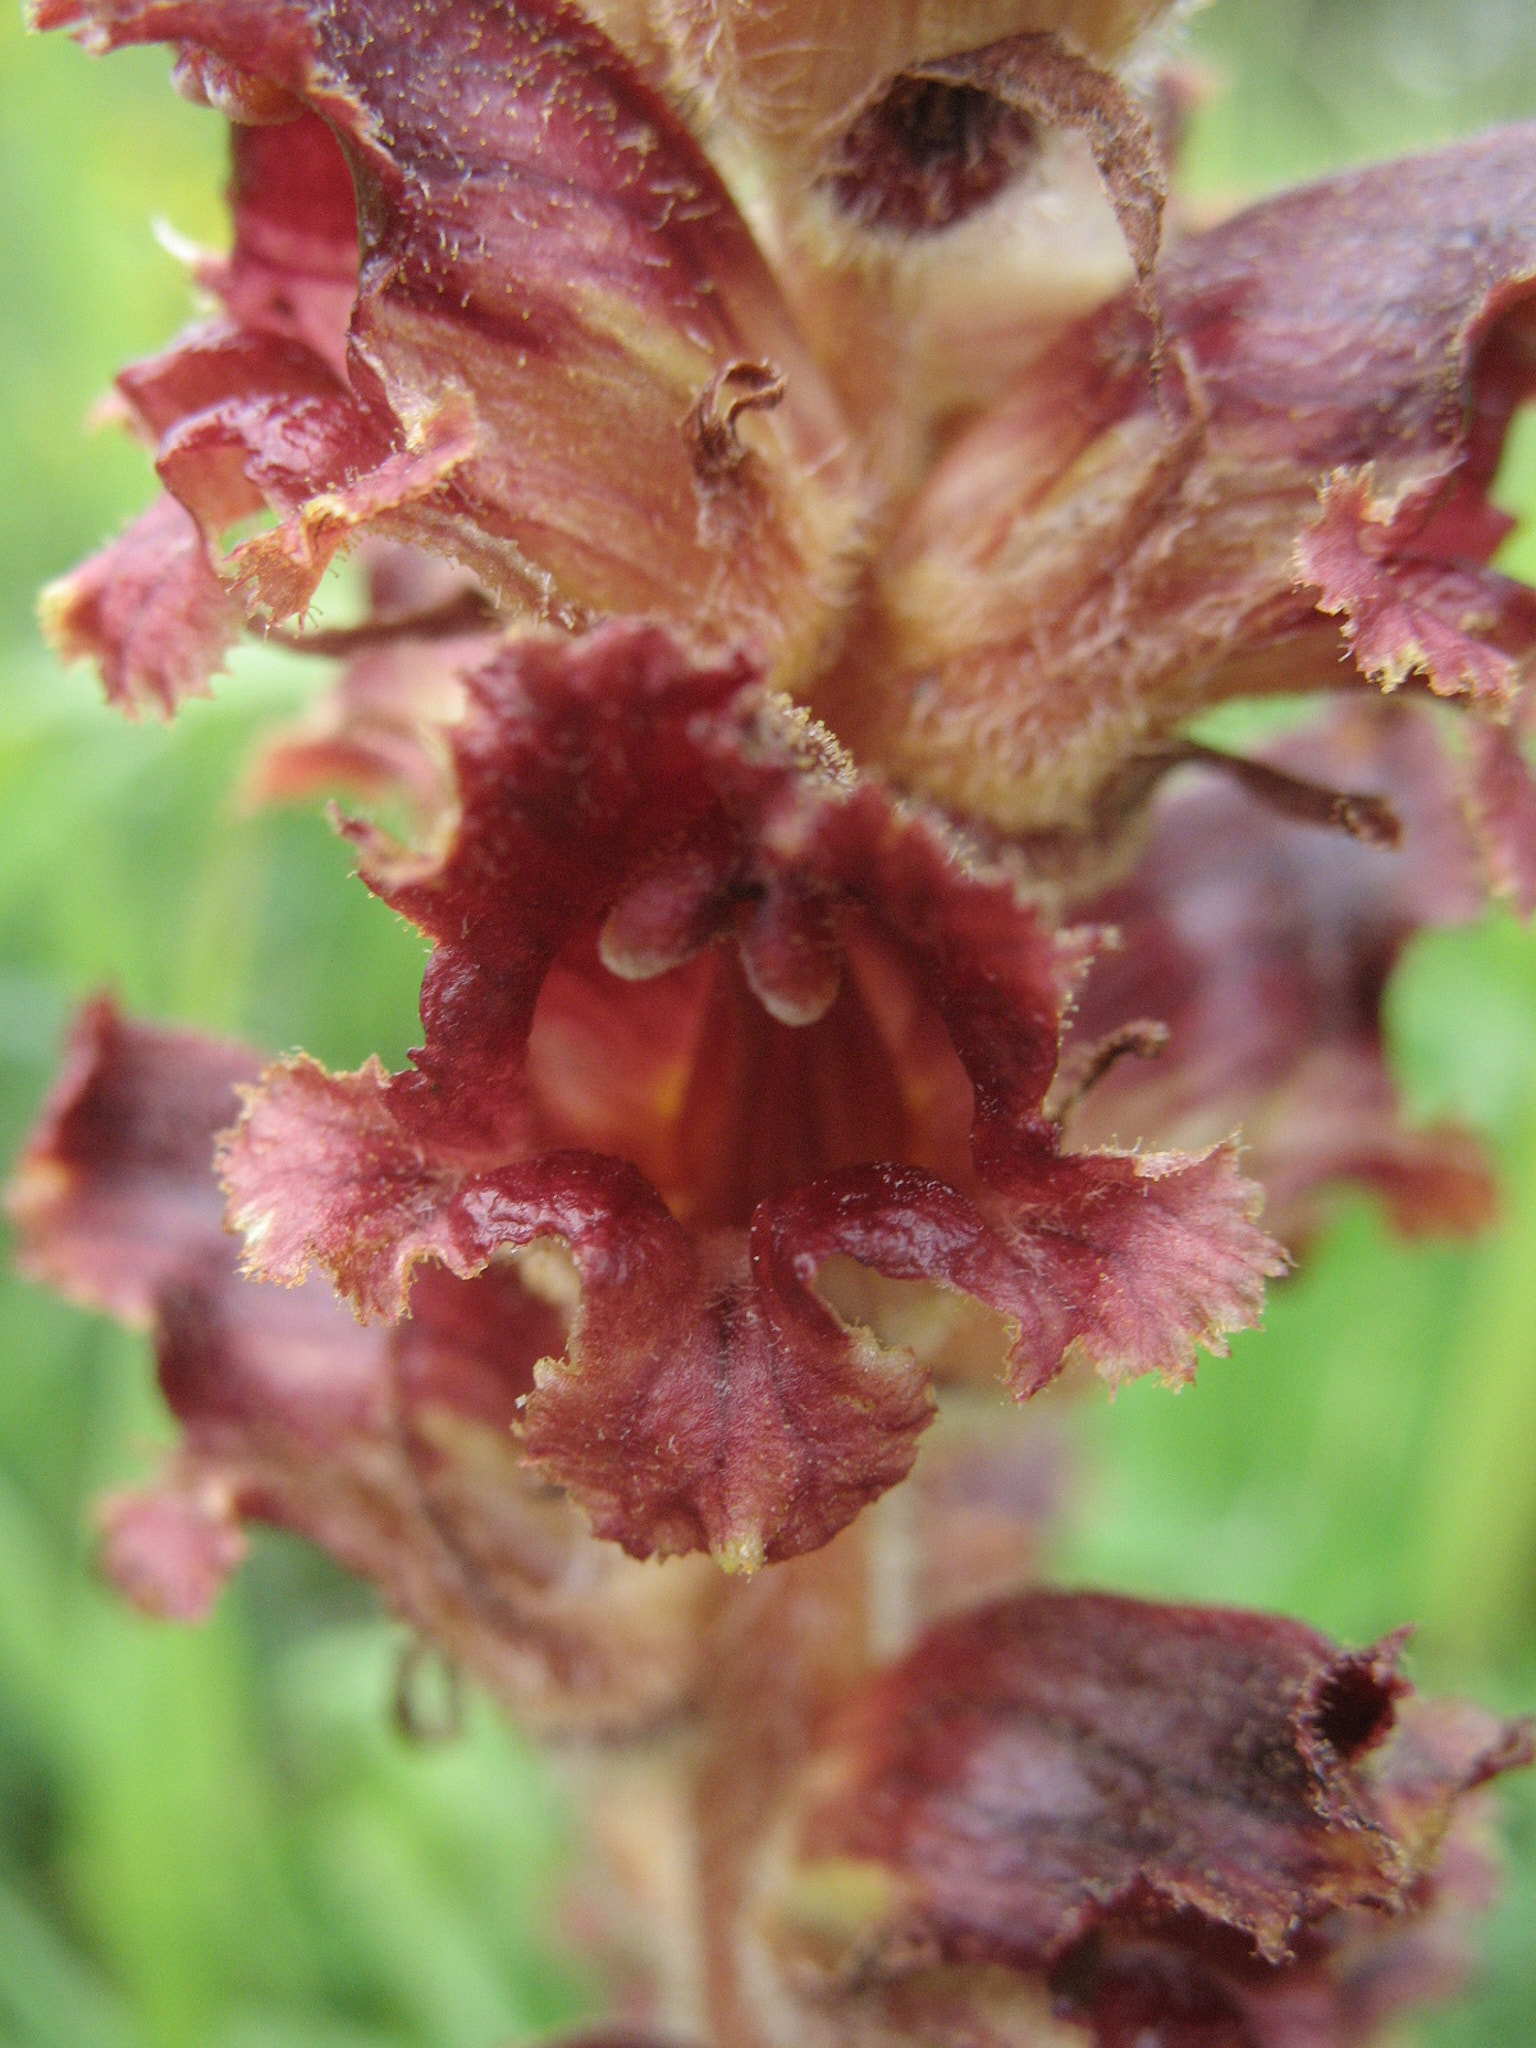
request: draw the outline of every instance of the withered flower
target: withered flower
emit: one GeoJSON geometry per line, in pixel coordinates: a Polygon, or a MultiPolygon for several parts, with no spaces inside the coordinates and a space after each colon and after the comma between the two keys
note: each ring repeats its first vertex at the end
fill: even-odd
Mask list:
{"type": "Polygon", "coordinates": [[[1191,2048],[1361,2040],[1384,2014],[1360,1989],[1385,1916],[1429,1906],[1430,1864],[1466,1794],[1532,1754],[1531,1729],[1403,1698],[1396,1640],[1350,1655],[1300,1625],[1233,1611],[1160,1607],[1106,1596],[1038,1593],[973,1611],[928,1633],[909,1656],[848,1694],[794,1772],[743,1901],[732,1939],[800,2018],[780,2038],[817,2039],[832,2008],[836,2039],[963,2038],[1008,2039],[1052,2009],[1103,2048],[1164,2041],[1191,2048]]]}
{"type": "Polygon", "coordinates": [[[127,710],[175,711],[248,628],[347,663],[337,684],[252,767],[252,794],[386,797],[408,832],[349,821],[364,881],[432,943],[411,1067],[340,1075],[88,1011],[11,1191],[29,1271],[151,1331],[183,1443],[158,1481],[103,1508],[107,1567],[151,1611],[204,1612],[257,1520],[295,1527],[375,1582],[398,1613],[537,1726],[674,1733],[665,1776],[680,1854],[638,1859],[674,1951],[649,1956],[650,2017],[719,2039],[1343,2045],[1442,1979],[1436,1944],[1484,1868],[1465,1794],[1529,1754],[1528,1733],[1397,1704],[1396,1645],[1351,1657],[1288,1622],[1027,1592],[1050,1494],[1038,1441],[984,1387],[1031,1396],[1075,1363],[1177,1382],[1245,1325],[1285,1263],[1235,1155],[1240,1124],[1291,1242],[1341,1178],[1380,1188],[1408,1227],[1479,1224],[1493,1184],[1468,1134],[1405,1128],[1380,1054],[1383,983],[1413,929],[1473,915],[1490,887],[1536,904],[1536,794],[1522,752],[1536,597],[1488,567],[1505,527],[1487,497],[1514,408],[1536,389],[1536,131],[1519,130],[1281,197],[1197,233],[1165,215],[1171,60],[1154,0],[33,0],[33,19],[87,44],[172,43],[178,87],[231,120],[233,249],[196,266],[209,316],[118,380],[118,411],[149,446],[165,494],[122,538],[44,594],[44,626],[127,710]],[[1196,743],[1188,721],[1231,697],[1327,691],[1346,701],[1253,759],[1196,743]],[[350,628],[306,626],[327,566],[355,546],[368,567],[369,611],[350,628]]]}

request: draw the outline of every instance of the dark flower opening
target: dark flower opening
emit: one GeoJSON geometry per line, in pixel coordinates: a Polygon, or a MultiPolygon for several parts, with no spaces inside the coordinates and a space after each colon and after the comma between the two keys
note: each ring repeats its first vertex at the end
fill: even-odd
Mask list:
{"type": "Polygon", "coordinates": [[[859,226],[917,233],[947,228],[993,198],[1039,151],[1039,130],[1034,120],[975,86],[903,75],[860,116],[842,142],[834,165],[822,180],[842,208],[859,226]]]}
{"type": "Polygon", "coordinates": [[[1395,1699],[1404,1687],[1376,1660],[1358,1658],[1342,1660],[1318,1691],[1310,1716],[1312,1726],[1343,1763],[1353,1762],[1381,1741],[1391,1729],[1396,1714],[1395,1699]]]}
{"type": "Polygon", "coordinates": [[[540,1147],[576,1147],[627,1160],[647,1176],[678,1220],[698,1227],[746,1228],[758,1204],[842,1167],[892,1161],[925,1169],[963,1186],[975,1183],[969,1153],[974,1091],[938,1013],[901,949],[852,905],[838,911],[810,968],[820,1016],[787,1019],[785,993],[754,984],[754,951],[761,957],[770,905],[760,892],[727,910],[729,933],[690,960],[644,980],[624,978],[604,965],[589,933],[567,948],[541,988],[530,1035],[529,1068],[540,1147]]]}

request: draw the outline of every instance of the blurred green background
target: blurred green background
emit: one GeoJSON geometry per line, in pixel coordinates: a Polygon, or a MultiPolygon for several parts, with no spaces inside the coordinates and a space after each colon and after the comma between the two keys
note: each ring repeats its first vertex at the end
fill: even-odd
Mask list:
{"type": "MultiPolygon", "coordinates": [[[[89,1502],[101,1488],[139,1473],[166,1431],[143,1344],[5,1277],[0,1285],[0,2048],[492,2048],[570,2023],[596,1995],[557,1922],[566,1833],[540,1762],[475,1703],[459,1740],[428,1751],[405,1744],[388,1716],[400,1639],[369,1598],[296,1543],[268,1537],[205,1629],[144,1623],[97,1588],[90,1569],[89,1502]]],[[[132,1007],[353,1063],[374,1049],[397,1065],[413,1036],[420,947],[351,880],[347,853],[316,817],[241,814],[233,794],[251,737],[311,685],[277,658],[246,654],[214,704],[192,704],[172,728],[124,725],[85,675],[60,676],[36,644],[33,590],[100,542],[149,496],[143,457],[119,435],[87,436],[81,420],[122,360],[162,343],[186,315],[184,277],[150,231],[157,219],[198,240],[221,236],[222,125],[169,96],[160,52],[127,53],[95,68],[69,44],[25,38],[10,0],[0,3],[0,1148],[10,1157],[50,1076],[64,1019],[81,991],[113,985],[132,1007]]],[[[1144,1386],[1078,1410],[1088,1485],[1059,1563],[1064,1575],[1130,1589],[1283,1608],[1355,1642],[1417,1618],[1419,1679],[1506,1706],[1536,1700],[1536,939],[1498,916],[1476,931],[1421,941],[1392,991],[1395,1056],[1417,1110],[1463,1114],[1490,1132],[1508,1173],[1505,1225],[1476,1246],[1397,1245],[1368,1204],[1347,1201],[1301,1276],[1274,1291],[1267,1325],[1178,1399],[1144,1386]]],[[[1193,187],[1226,198],[1536,111],[1536,11],[1527,0],[1216,0],[1195,38],[1223,88],[1200,116],[1186,163],[1193,187]]],[[[1473,1998],[1405,2037],[1460,2048],[1536,2042],[1536,1784],[1524,1780],[1506,1798],[1512,1872],[1473,1998]]],[[[1521,423],[1500,486],[1511,508],[1536,507],[1536,430],[1521,423]]],[[[1536,520],[1506,557],[1536,581],[1536,520]]]]}

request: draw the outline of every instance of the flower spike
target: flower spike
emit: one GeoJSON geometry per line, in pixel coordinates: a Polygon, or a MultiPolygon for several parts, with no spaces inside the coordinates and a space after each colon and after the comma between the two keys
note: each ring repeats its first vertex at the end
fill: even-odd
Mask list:
{"type": "Polygon", "coordinates": [[[241,626],[343,669],[247,771],[253,801],[340,793],[377,808],[341,823],[368,887],[428,941],[419,1046],[403,1071],[337,1072],[86,1008],[9,1195],[26,1271],[148,1332],[180,1441],[154,1476],[99,1508],[104,1568],[151,1615],[203,1616],[261,1523],[298,1531],[369,1582],[411,1631],[395,1712],[417,1738],[450,1732],[412,1678],[430,1654],[544,1733],[594,1732],[578,1773],[619,1882],[583,1902],[626,1960],[620,2022],[566,2048],[1047,2048],[1363,2048],[1406,2007],[1455,1986],[1494,1870],[1480,1788],[1534,1756],[1531,1724],[1417,1700],[1398,1667],[1407,1631],[1354,1653],[1284,1619],[1040,1588],[1070,1457],[1038,1393],[1072,1371],[1181,1381],[1257,1316],[1288,1255],[1257,1223],[1262,1180],[1285,1238],[1302,1246],[1335,1182],[1363,1182],[1408,1230],[1484,1223],[1496,1189],[1471,1133],[1407,1127],[1383,1053],[1383,989],[1413,931],[1536,900],[1536,597],[1490,567],[1507,524],[1489,498],[1514,410],[1536,395],[1536,128],[1335,179],[1194,232],[1167,177],[1183,97],[1158,0],[31,0],[32,18],[97,48],[166,41],[178,90],[232,124],[231,250],[191,260],[212,306],[164,352],[124,369],[107,408],[149,446],[164,495],[116,543],[44,594],[45,628],[132,712],[204,690],[241,626]],[[1194,718],[1227,698],[1307,690],[1343,701],[1240,755],[1194,718]],[[355,546],[367,578],[362,616],[306,618],[328,565],[355,546]]]}

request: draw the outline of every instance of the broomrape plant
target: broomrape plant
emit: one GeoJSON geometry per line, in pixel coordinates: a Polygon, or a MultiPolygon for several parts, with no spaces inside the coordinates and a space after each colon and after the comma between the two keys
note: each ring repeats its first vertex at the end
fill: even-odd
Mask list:
{"type": "Polygon", "coordinates": [[[598,1915],[628,2026],[728,2048],[941,2042],[947,2048],[1344,2048],[1449,1984],[1489,1871],[1481,1785],[1533,1756],[1531,1727],[1415,1696],[1397,1668],[1403,1635],[1351,1652],[1286,1619],[1042,1589],[1035,1566],[1052,1490],[1021,1404],[1065,1374],[1182,1379],[1258,1312],[1331,1185],[1373,1186],[1405,1228],[1476,1227],[1491,1211],[1490,1168],[1468,1131],[1405,1125],[1382,1055],[1381,992],[1410,935],[1474,916],[1490,891],[1536,907],[1536,791],[1521,747],[1536,662],[1536,595],[1487,566],[1507,526],[1487,497],[1514,409],[1536,391],[1536,130],[1517,130],[1288,194],[1202,229],[1169,202],[1165,171],[1190,89],[1156,0],[33,0],[33,21],[98,49],[169,42],[178,88],[231,122],[233,249],[195,261],[208,315],[118,379],[114,409],[150,449],[164,494],[117,542],[43,594],[44,627],[128,711],[174,712],[249,631],[344,664],[305,718],[266,741],[251,786],[272,801],[343,789],[363,881],[431,942],[411,1066],[344,1073],[87,1009],[10,1193],[27,1271],[152,1332],[181,1443],[155,1480],[102,1506],[105,1567],[141,1607],[187,1620],[207,1612],[256,1521],[308,1535],[532,1730],[591,1741],[580,1779],[615,1856],[598,1915]],[[1319,699],[1310,720],[1248,755],[1188,737],[1211,706],[1285,692],[1319,699]],[[344,550],[363,565],[369,604],[350,626],[310,623],[316,588],[344,550]]]}

